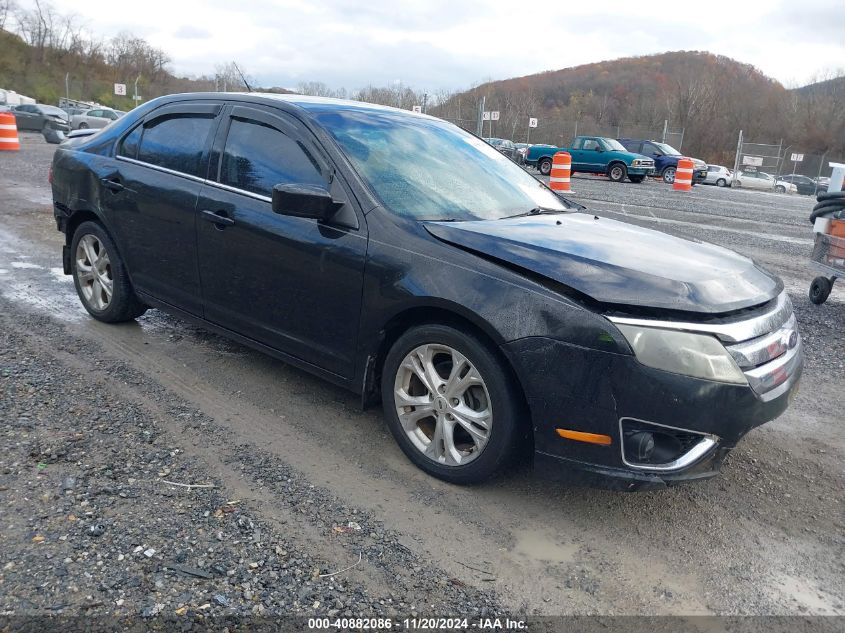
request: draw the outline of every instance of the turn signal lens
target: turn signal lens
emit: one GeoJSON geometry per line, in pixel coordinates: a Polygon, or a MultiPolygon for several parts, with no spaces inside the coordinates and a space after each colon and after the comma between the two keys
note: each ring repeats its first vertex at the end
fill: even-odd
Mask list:
{"type": "Polygon", "coordinates": [[[610,436],[600,434],[596,434],[565,429],[557,428],[556,431],[559,436],[563,438],[578,441],[606,446],[611,444],[612,440],[610,436]]]}

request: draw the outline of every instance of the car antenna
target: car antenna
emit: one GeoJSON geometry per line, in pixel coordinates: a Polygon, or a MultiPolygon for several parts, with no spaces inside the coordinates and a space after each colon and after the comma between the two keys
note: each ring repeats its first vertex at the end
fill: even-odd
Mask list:
{"type": "Polygon", "coordinates": [[[248,92],[252,92],[252,90],[245,77],[236,63],[236,62],[233,61],[232,63],[235,68],[239,74],[243,82],[246,87],[248,92]]]}

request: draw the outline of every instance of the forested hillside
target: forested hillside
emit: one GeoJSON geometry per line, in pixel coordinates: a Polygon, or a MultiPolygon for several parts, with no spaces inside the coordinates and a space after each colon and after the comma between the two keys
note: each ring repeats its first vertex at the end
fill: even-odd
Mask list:
{"type": "MultiPolygon", "coordinates": [[[[486,83],[462,93],[445,95],[435,112],[444,118],[474,120],[477,101],[484,95],[487,110],[500,110],[501,116],[497,134],[524,141],[529,115],[539,118],[539,127],[531,132],[531,141],[560,144],[569,142],[577,124],[581,133],[592,133],[653,136],[661,133],[667,120],[670,131],[684,129],[683,150],[714,160],[726,160],[735,149],[738,130],[744,130],[746,138],[756,142],[792,145],[808,152],[845,155],[845,92],[842,78],[795,90],[788,90],[753,67],[728,58],[704,52],[668,52],[662,54],[621,59],[486,83]]],[[[675,134],[670,137],[677,143],[681,135],[675,134]]]]}

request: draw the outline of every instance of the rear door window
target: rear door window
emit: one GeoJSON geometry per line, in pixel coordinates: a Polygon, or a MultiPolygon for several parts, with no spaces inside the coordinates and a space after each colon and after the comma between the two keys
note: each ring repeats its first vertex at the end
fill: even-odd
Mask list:
{"type": "Polygon", "coordinates": [[[318,163],[304,145],[275,127],[258,121],[232,117],[222,157],[219,181],[223,184],[252,193],[270,197],[275,184],[305,183],[325,185],[326,179],[321,173],[318,163]]]}
{"type": "Polygon", "coordinates": [[[186,114],[176,114],[155,119],[145,124],[137,156],[138,160],[157,166],[198,177],[205,177],[206,173],[204,156],[209,136],[214,128],[214,115],[186,114]]]}

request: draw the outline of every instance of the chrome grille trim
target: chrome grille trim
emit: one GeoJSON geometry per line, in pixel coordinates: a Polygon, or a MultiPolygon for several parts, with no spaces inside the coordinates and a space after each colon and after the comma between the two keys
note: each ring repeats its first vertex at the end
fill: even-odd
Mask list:
{"type": "Polygon", "coordinates": [[[741,343],[725,346],[741,369],[745,370],[755,368],[781,356],[789,350],[789,342],[793,332],[797,332],[797,322],[794,313],[781,327],[763,336],[741,343]]]}
{"type": "Polygon", "coordinates": [[[762,314],[743,320],[725,323],[713,324],[611,316],[606,317],[612,322],[629,325],[687,331],[697,333],[713,334],[725,343],[739,343],[767,334],[781,327],[792,315],[792,305],[785,290],[778,296],[774,307],[762,314]]]}

